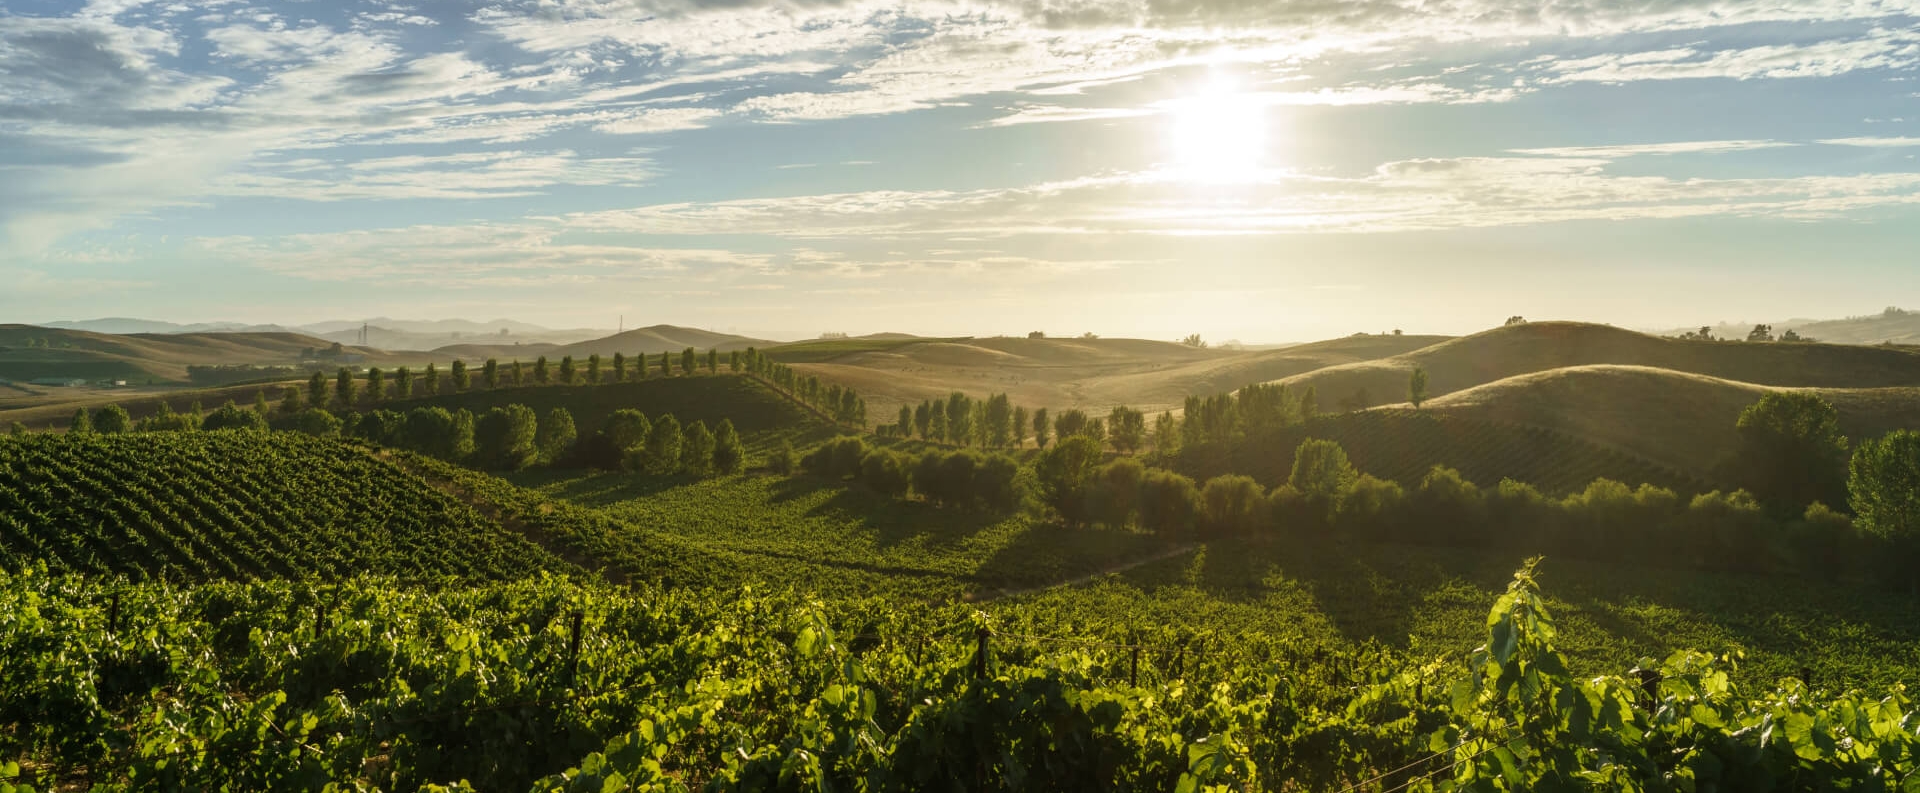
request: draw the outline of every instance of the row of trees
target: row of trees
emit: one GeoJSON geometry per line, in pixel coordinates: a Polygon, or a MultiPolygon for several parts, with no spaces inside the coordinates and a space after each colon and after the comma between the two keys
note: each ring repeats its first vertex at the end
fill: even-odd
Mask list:
{"type": "Polygon", "coordinates": [[[884,495],[902,498],[914,493],[934,504],[957,508],[1009,511],[1017,507],[1028,488],[1022,485],[1020,462],[1004,454],[982,454],[969,450],[933,450],[915,456],[884,448],[870,447],[858,437],[840,437],[815,449],[800,460],[800,468],[807,473],[837,481],[853,479],[884,495]]]}
{"type": "MultiPolygon", "coordinates": [[[[486,389],[532,385],[568,385],[614,383],[648,379],[652,371],[663,377],[695,375],[702,367],[710,374],[718,372],[721,361],[719,351],[709,349],[703,357],[690,347],[678,353],[660,352],[657,363],[649,364],[649,356],[639,353],[631,359],[618,352],[605,362],[599,354],[590,355],[580,364],[571,356],[564,356],[554,366],[546,356],[539,356],[530,366],[516,360],[503,364],[496,359],[487,359],[480,368],[479,383],[486,389]]],[[[307,406],[345,408],[387,400],[468,391],[473,387],[473,374],[464,361],[455,360],[444,380],[435,363],[429,363],[417,376],[409,367],[401,366],[389,372],[372,366],[362,376],[345,367],[339,368],[331,380],[321,372],[312,373],[304,394],[297,389],[288,389],[283,398],[284,411],[291,413],[303,409],[303,398],[307,406]]],[[[731,372],[743,371],[743,355],[737,350],[728,355],[727,364],[731,372]]]]}
{"type": "MultiPolygon", "coordinates": [[[[1777,337],[1774,335],[1772,326],[1768,324],[1756,324],[1746,337],[1745,341],[1761,343],[1777,341],[1787,343],[1803,342],[1808,343],[1819,341],[1814,338],[1802,336],[1793,329],[1787,329],[1777,337]]],[[[1717,338],[1713,334],[1713,326],[1702,326],[1698,330],[1682,332],[1676,337],[1685,340],[1713,341],[1734,340],[1717,338]]]]}
{"type": "Polygon", "coordinates": [[[814,376],[801,374],[791,367],[773,360],[755,348],[749,348],[740,358],[739,368],[790,397],[821,412],[837,423],[864,429],[867,425],[867,408],[865,400],[851,390],[836,384],[826,383],[814,376]]]}

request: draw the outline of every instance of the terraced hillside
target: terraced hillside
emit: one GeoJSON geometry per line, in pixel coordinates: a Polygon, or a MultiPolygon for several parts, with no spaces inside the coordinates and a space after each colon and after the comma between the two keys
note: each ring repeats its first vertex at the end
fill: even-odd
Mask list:
{"type": "Polygon", "coordinates": [[[1428,372],[1430,394],[1439,396],[1512,377],[1568,367],[1602,365],[1650,367],[1764,386],[1830,388],[1874,388],[1920,386],[1920,350],[1830,344],[1714,342],[1662,338],[1602,325],[1562,322],[1539,322],[1496,329],[1376,360],[1336,366],[1280,379],[1295,389],[1313,386],[1325,411],[1350,406],[1355,396],[1365,392],[1364,406],[1406,402],[1409,375],[1417,367],[1428,372]]]}
{"type": "Polygon", "coordinates": [[[1301,441],[1311,437],[1336,441],[1345,449],[1356,467],[1365,473],[1414,487],[1435,464],[1455,468],[1470,480],[1488,487],[1508,478],[1532,484],[1548,494],[1563,494],[1581,489],[1599,477],[1634,484],[1649,483],[1687,493],[1703,492],[1715,486],[1704,471],[1680,468],[1562,431],[1432,411],[1380,409],[1321,417],[1309,423],[1241,444],[1223,457],[1183,454],[1178,467],[1190,476],[1205,477],[1228,472],[1247,474],[1270,486],[1288,480],[1295,450],[1301,441]]]}
{"type": "Polygon", "coordinates": [[[367,573],[422,579],[450,575],[503,578],[569,566],[417,476],[349,444],[290,433],[254,433],[229,431],[122,435],[37,435],[0,439],[0,566],[11,568],[40,561],[57,570],[169,578],[335,577],[367,573]]]}

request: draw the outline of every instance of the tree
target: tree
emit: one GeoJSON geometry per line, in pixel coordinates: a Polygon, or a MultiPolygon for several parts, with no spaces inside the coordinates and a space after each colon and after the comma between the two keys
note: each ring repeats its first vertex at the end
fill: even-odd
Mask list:
{"type": "Polygon", "coordinates": [[[975,428],[972,400],[962,392],[954,391],[948,398],[946,411],[948,440],[958,445],[968,445],[972,440],[975,428]]]}
{"type": "Polygon", "coordinates": [[[264,422],[271,412],[271,406],[267,399],[264,389],[256,391],[256,399],[252,409],[264,422]]]}
{"type": "Polygon", "coordinates": [[[1068,437],[1082,434],[1088,431],[1090,423],[1085,413],[1077,409],[1069,409],[1062,412],[1059,417],[1054,420],[1054,430],[1063,441],[1068,437]]]}
{"type": "Polygon", "coordinates": [[[125,409],[116,404],[112,404],[95,410],[93,415],[92,426],[95,432],[106,434],[123,434],[129,432],[132,427],[131,417],[125,409]]]}
{"type": "Polygon", "coordinates": [[[437,395],[439,390],[439,374],[435,363],[430,362],[423,371],[421,379],[421,390],[423,395],[429,397],[437,395]]]}
{"type": "Polygon", "coordinates": [[[1740,437],[1740,449],[1732,459],[1732,477],[1744,489],[1750,490],[1775,509],[1776,514],[1789,517],[1800,515],[1811,502],[1838,504],[1844,500],[1848,462],[1848,440],[1840,434],[1838,413],[1832,404],[1813,392],[1770,392],[1744,410],[1735,424],[1740,437]]]}
{"type": "Polygon", "coordinates": [[[715,437],[702,420],[695,420],[684,427],[681,448],[681,468],[683,472],[699,476],[705,476],[710,472],[716,445],[715,437]]]}
{"type": "Polygon", "coordinates": [[[324,408],[328,400],[328,395],[325,375],[319,371],[315,371],[308,380],[307,389],[308,402],[316,409],[324,408]]]}
{"type": "Polygon", "coordinates": [[[783,439],[779,447],[768,456],[767,466],[770,471],[778,475],[790,475],[795,470],[796,464],[795,452],[790,441],[783,439]]]}
{"type": "MultiPolygon", "coordinates": [[[[493,358],[488,358],[483,362],[482,371],[482,385],[488,390],[493,390],[499,388],[501,384],[500,371],[498,361],[493,358]]],[[[452,383],[453,391],[457,393],[467,390],[469,377],[464,361],[456,360],[452,365],[452,383]]]]}
{"type": "Polygon", "coordinates": [[[928,402],[924,401],[914,409],[912,423],[921,439],[926,440],[930,438],[931,408],[928,402]]]}
{"type": "Polygon", "coordinates": [[[626,358],[623,352],[615,352],[612,358],[612,381],[616,383],[625,382],[627,375],[626,358]]]}
{"type": "Polygon", "coordinates": [[[1208,346],[1200,334],[1196,333],[1187,336],[1181,340],[1182,344],[1191,347],[1204,349],[1208,346]]]}
{"type": "Polygon", "coordinates": [[[521,362],[516,359],[510,363],[507,372],[507,382],[512,386],[518,387],[525,383],[525,374],[523,366],[521,362]]]}
{"type": "Polygon", "coordinates": [[[682,428],[676,418],[669,414],[657,419],[652,426],[646,446],[648,467],[650,472],[657,474],[670,474],[678,472],[681,461],[682,428]]]}
{"type": "Polygon", "coordinates": [[[8,434],[12,437],[23,437],[29,434],[30,431],[26,424],[19,421],[12,421],[9,425],[8,434]]]}
{"type": "Polygon", "coordinates": [[[914,409],[903,403],[900,407],[897,416],[897,425],[903,436],[913,427],[914,421],[914,409]]]}
{"type": "Polygon", "coordinates": [[[712,454],[712,468],[716,473],[727,475],[739,473],[744,468],[745,451],[736,429],[730,419],[722,419],[714,433],[714,444],[712,454]]]}
{"type": "Polygon", "coordinates": [[[89,414],[85,408],[78,408],[71,418],[68,433],[74,435],[93,433],[93,423],[89,414]]]}
{"type": "Polygon", "coordinates": [[[571,412],[562,407],[554,407],[546,414],[539,423],[536,430],[536,443],[542,457],[550,464],[562,460],[572,448],[577,438],[577,432],[571,412]]]}
{"type": "Polygon", "coordinates": [[[384,374],[378,367],[370,367],[367,376],[366,400],[369,404],[381,402],[385,397],[384,374]]]}
{"type": "Polygon", "coordinates": [[[1527,320],[1522,316],[1518,315],[1508,317],[1504,324],[1507,326],[1511,326],[1527,324],[1527,320]]]}
{"type": "Polygon", "coordinates": [[[533,367],[533,374],[534,382],[539,385],[545,385],[550,382],[551,374],[546,356],[542,355],[537,357],[536,361],[533,367]]]}
{"type": "Polygon", "coordinates": [[[709,373],[713,374],[717,373],[718,363],[718,353],[717,349],[709,348],[706,357],[706,367],[709,373]]]}
{"type": "Polygon", "coordinates": [[[930,417],[927,436],[931,441],[942,442],[948,438],[948,423],[946,417],[947,401],[936,399],[929,402],[930,417]]]}
{"type": "Polygon", "coordinates": [[[1317,417],[1319,408],[1317,396],[1317,387],[1309,385],[1303,390],[1299,404],[1299,411],[1302,423],[1310,422],[1317,417]]]}
{"type": "Polygon", "coordinates": [[[405,399],[410,397],[412,392],[412,376],[409,369],[403,366],[397,369],[394,376],[393,394],[396,399],[405,399]]]}
{"type": "Polygon", "coordinates": [[[1305,495],[1326,498],[1336,498],[1350,487],[1358,475],[1344,450],[1336,441],[1308,438],[1297,447],[1288,483],[1293,489],[1305,495]]]}
{"type": "Polygon", "coordinates": [[[639,353],[634,356],[634,379],[643,381],[649,378],[649,372],[648,355],[644,353],[639,353]]]}
{"type": "Polygon", "coordinates": [[[341,428],[341,421],[329,412],[317,407],[310,407],[294,415],[288,425],[293,431],[317,437],[329,437],[338,434],[341,428]]]}
{"type": "Polygon", "coordinates": [[[352,373],[349,369],[342,367],[337,371],[335,386],[335,402],[344,410],[349,409],[355,404],[356,386],[352,373]]]}
{"type": "Polygon", "coordinates": [[[568,355],[562,358],[558,368],[558,382],[563,385],[574,385],[577,381],[577,371],[572,356],[568,355]]]}
{"type": "Polygon", "coordinates": [[[1029,425],[1030,419],[1027,409],[1023,406],[1015,406],[1012,411],[1010,424],[1011,442],[1013,447],[1020,448],[1024,446],[1029,425]]]}
{"type": "Polygon", "coordinates": [[[1116,406],[1110,412],[1107,423],[1108,439],[1115,449],[1123,453],[1131,454],[1142,446],[1146,431],[1144,413],[1124,406],[1116,406]]]}
{"type": "Polygon", "coordinates": [[[1416,410],[1428,399],[1428,376],[1423,368],[1416,367],[1410,375],[1409,388],[1409,400],[1416,410]]]}
{"type": "Polygon", "coordinates": [[[737,374],[743,371],[743,359],[740,350],[734,350],[729,353],[729,368],[731,372],[737,374]]]}
{"type": "Polygon", "coordinates": [[[1266,501],[1261,487],[1250,477],[1242,475],[1222,475],[1209,480],[1202,486],[1199,495],[1201,522],[1209,532],[1225,535],[1245,535],[1257,530],[1266,501]]]}
{"type": "Polygon", "coordinates": [[[538,457],[539,448],[536,444],[539,423],[533,411],[524,405],[512,404],[491,409],[477,420],[475,431],[476,454],[482,463],[495,468],[513,470],[524,468],[538,457]]]}
{"type": "MultiPolygon", "coordinates": [[[[291,417],[297,414],[303,409],[301,389],[289,385],[283,392],[283,397],[280,403],[279,412],[282,417],[291,417]]],[[[324,379],[322,392],[324,395],[324,379]]]]}
{"type": "Polygon", "coordinates": [[[660,373],[662,377],[671,377],[673,373],[672,368],[672,360],[671,353],[663,351],[660,358],[659,365],[660,373]]]}
{"type": "Polygon", "coordinates": [[[1099,442],[1083,435],[1063,435],[1059,443],[1039,457],[1034,466],[1042,500],[1056,511],[1069,525],[1083,525],[1089,517],[1086,490],[1102,458],[1099,442]]]}
{"type": "Polygon", "coordinates": [[[681,352],[680,366],[680,370],[683,376],[690,376],[694,374],[697,366],[696,355],[694,348],[688,347],[681,352]]]}
{"type": "Polygon", "coordinates": [[[1048,445],[1051,435],[1052,427],[1047,408],[1036,409],[1032,418],[1032,427],[1034,432],[1036,447],[1044,450],[1048,445]]]}
{"type": "Polygon", "coordinates": [[[1786,343],[1803,342],[1811,342],[1816,340],[1801,336],[1798,332],[1792,329],[1788,329],[1780,336],[1779,341],[1786,343]]]}
{"type": "Polygon", "coordinates": [[[1774,340],[1771,326],[1766,324],[1756,324],[1753,329],[1748,335],[1746,340],[1749,342],[1770,342],[1774,340]]]}
{"type": "Polygon", "coordinates": [[[1863,442],[1851,457],[1848,487],[1856,525],[1870,534],[1899,542],[1912,548],[1920,538],[1920,431],[1897,430],[1879,439],[1863,442]]]}
{"type": "Polygon", "coordinates": [[[596,353],[589,356],[586,372],[586,383],[593,385],[598,385],[602,383],[603,377],[601,361],[600,356],[596,353]]]}
{"type": "Polygon", "coordinates": [[[267,427],[265,418],[257,412],[242,409],[230,400],[206,417],[201,424],[203,430],[252,430],[265,431],[267,427]]]}
{"type": "Polygon", "coordinates": [[[651,423],[642,411],[628,408],[617,410],[608,418],[603,432],[614,450],[622,454],[644,445],[651,431],[651,423]]]}
{"type": "Polygon", "coordinates": [[[1004,448],[1012,435],[1013,411],[1008,395],[1004,394],[990,395],[982,408],[981,424],[982,436],[986,445],[995,448],[1004,448]]]}
{"type": "Polygon", "coordinates": [[[1174,418],[1169,411],[1165,411],[1156,418],[1154,432],[1154,444],[1156,451],[1163,455],[1174,453],[1178,450],[1181,439],[1181,429],[1179,420],[1174,418]]]}
{"type": "Polygon", "coordinates": [[[438,407],[416,407],[404,416],[395,438],[399,446],[442,459],[457,459],[472,442],[473,429],[469,413],[464,429],[455,414],[438,407]]]}

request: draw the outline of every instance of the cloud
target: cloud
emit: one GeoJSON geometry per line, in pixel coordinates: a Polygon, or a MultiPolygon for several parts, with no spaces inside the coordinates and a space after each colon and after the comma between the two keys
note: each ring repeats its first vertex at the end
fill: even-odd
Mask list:
{"type": "Polygon", "coordinates": [[[1920,34],[1910,30],[1877,29],[1859,38],[1829,40],[1808,44],[1782,44],[1713,51],[1685,48],[1646,52],[1600,55],[1575,59],[1547,61],[1538,67],[1550,73],[1549,82],[1597,82],[1620,83],[1637,81],[1718,78],[1744,80],[1760,78],[1779,79],[1830,77],[1850,72],[1873,69],[1905,69],[1920,64],[1920,34]]]}
{"type": "Polygon", "coordinates": [[[1899,148],[1920,146],[1920,137],[1853,137],[1822,140],[1818,143],[1829,145],[1872,148],[1899,148]]]}
{"type": "Polygon", "coordinates": [[[1590,146],[1514,149],[1510,153],[1545,156],[1614,159],[1635,156],[1655,156],[1724,153],[1790,147],[1798,144],[1765,140],[1713,140],[1603,146],[1590,146]]]}
{"type": "Polygon", "coordinates": [[[1527,225],[1580,220],[1629,220],[1716,216],[1769,217],[1802,220],[1838,217],[1864,208],[1920,203],[1920,173],[1770,178],[1709,178],[1617,175],[1607,172],[1612,160],[1601,157],[1463,157],[1389,161],[1363,177],[1336,178],[1277,171],[1257,175],[1242,183],[1199,190],[1167,171],[1118,174],[1015,188],[960,191],[882,191],[657,205],[626,210],[575,213],[564,218],[567,227],[585,233],[644,232],[677,235],[761,235],[791,239],[944,239],[1046,235],[1191,235],[1386,232],[1527,225]]]}

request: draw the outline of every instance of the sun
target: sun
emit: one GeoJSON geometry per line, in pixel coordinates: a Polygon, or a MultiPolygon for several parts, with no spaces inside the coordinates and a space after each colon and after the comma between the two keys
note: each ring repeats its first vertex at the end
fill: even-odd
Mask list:
{"type": "Polygon", "coordinates": [[[1268,145],[1265,108],[1257,96],[1244,92],[1235,80],[1217,75],[1193,94],[1169,103],[1171,122],[1168,141],[1174,165],[1184,179],[1201,182],[1232,182],[1251,178],[1263,165],[1268,145]]]}

